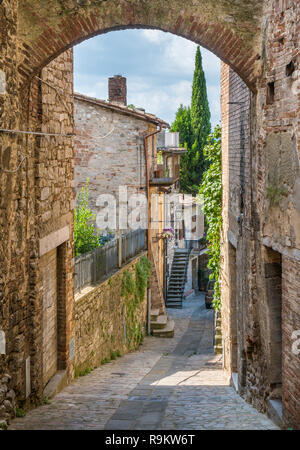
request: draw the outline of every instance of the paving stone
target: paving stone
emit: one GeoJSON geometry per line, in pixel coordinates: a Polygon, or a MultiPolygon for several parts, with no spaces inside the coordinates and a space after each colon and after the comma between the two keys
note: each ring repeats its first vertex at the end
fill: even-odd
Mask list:
{"type": "Polygon", "coordinates": [[[152,337],[146,337],[139,351],[129,354],[95,370],[90,374],[80,378],[56,396],[49,405],[45,405],[29,412],[24,418],[14,419],[8,429],[96,429],[119,430],[139,429],[162,430],[182,430],[243,429],[256,430],[279,429],[271,420],[248,404],[230,387],[221,367],[221,357],[213,354],[213,311],[205,309],[204,296],[196,296],[183,302],[183,309],[169,309],[168,314],[176,323],[174,339],[162,340],[152,337]],[[119,373],[126,374],[120,377],[119,373]]]}

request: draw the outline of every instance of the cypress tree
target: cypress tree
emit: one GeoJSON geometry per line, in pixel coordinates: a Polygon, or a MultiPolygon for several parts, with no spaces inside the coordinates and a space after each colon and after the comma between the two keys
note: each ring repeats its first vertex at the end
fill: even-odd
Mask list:
{"type": "Polygon", "coordinates": [[[180,134],[180,145],[189,151],[181,158],[180,182],[181,192],[190,193],[196,196],[202,182],[203,172],[207,169],[208,163],[203,154],[203,149],[206,144],[207,139],[211,131],[210,117],[210,113],[207,95],[206,80],[202,65],[202,58],[199,45],[196,52],[194,76],[193,78],[192,97],[191,107],[185,107],[181,104],[177,111],[175,120],[172,125],[171,131],[178,131],[180,134]]]}
{"type": "Polygon", "coordinates": [[[203,172],[207,167],[207,162],[203,154],[203,149],[207,142],[207,139],[211,131],[210,112],[207,95],[206,80],[202,65],[202,57],[199,45],[197,48],[195,62],[195,68],[193,80],[191,110],[191,122],[194,138],[194,142],[192,146],[193,161],[196,171],[196,176],[191,180],[194,187],[192,189],[196,195],[198,188],[202,181],[203,172]]]}

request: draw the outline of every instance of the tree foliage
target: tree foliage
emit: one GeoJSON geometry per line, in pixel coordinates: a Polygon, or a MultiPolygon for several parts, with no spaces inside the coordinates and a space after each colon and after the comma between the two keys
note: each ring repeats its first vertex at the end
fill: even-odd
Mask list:
{"type": "Polygon", "coordinates": [[[181,104],[177,110],[175,119],[170,130],[172,132],[179,132],[180,146],[188,149],[192,147],[193,143],[193,133],[191,123],[191,112],[190,107],[186,107],[181,104]]]}
{"type": "Polygon", "coordinates": [[[210,113],[208,101],[205,76],[202,65],[202,60],[200,48],[198,45],[196,53],[192,92],[191,107],[185,107],[181,104],[177,112],[175,120],[170,131],[178,131],[180,134],[180,145],[188,150],[186,154],[181,159],[180,182],[182,192],[190,193],[196,195],[202,180],[203,171],[206,169],[207,165],[203,156],[203,147],[205,146],[207,138],[211,130],[210,119],[210,113]]]}
{"type": "Polygon", "coordinates": [[[202,65],[202,58],[200,48],[198,45],[196,53],[195,69],[194,73],[192,93],[191,112],[191,120],[194,137],[194,142],[192,148],[192,153],[194,154],[195,162],[200,172],[200,182],[202,177],[203,171],[207,168],[207,164],[205,164],[205,159],[203,156],[203,150],[208,137],[211,132],[210,115],[210,111],[208,103],[206,81],[202,65]]]}
{"type": "Polygon", "coordinates": [[[95,233],[94,223],[96,218],[95,214],[88,208],[89,186],[88,188],[89,181],[88,177],[85,186],[81,190],[78,196],[78,205],[75,209],[74,214],[74,235],[75,253],[75,257],[79,255],[90,251],[100,246],[99,237],[95,233]]]}
{"type": "Polygon", "coordinates": [[[215,309],[220,309],[221,302],[219,278],[220,270],[220,239],[222,220],[222,176],[221,153],[221,128],[218,124],[212,133],[208,138],[208,142],[203,150],[204,156],[209,166],[203,175],[203,181],[199,191],[204,197],[204,205],[203,210],[208,228],[207,231],[207,239],[209,242],[209,262],[207,267],[213,271],[209,278],[215,280],[214,305],[215,309]]]}

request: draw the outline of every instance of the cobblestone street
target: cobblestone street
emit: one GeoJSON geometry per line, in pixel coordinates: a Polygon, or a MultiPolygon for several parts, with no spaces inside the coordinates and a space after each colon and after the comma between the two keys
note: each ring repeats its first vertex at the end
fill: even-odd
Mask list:
{"type": "Polygon", "coordinates": [[[173,339],[146,338],[139,351],[126,355],[95,370],[90,374],[78,379],[60,393],[48,404],[31,411],[23,418],[13,420],[9,429],[53,429],[152,429],[191,430],[236,429],[278,429],[265,415],[258,412],[237,395],[233,388],[229,386],[221,369],[221,357],[213,355],[213,311],[205,309],[203,296],[197,296],[185,302],[182,310],[168,310],[169,317],[176,321],[175,335],[173,339]]]}

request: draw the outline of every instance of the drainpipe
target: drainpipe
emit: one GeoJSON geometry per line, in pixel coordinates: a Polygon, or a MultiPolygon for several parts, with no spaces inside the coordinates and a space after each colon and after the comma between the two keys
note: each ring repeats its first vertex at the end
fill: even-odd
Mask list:
{"type": "Polygon", "coordinates": [[[150,190],[150,181],[148,154],[147,139],[161,132],[162,128],[162,125],[159,121],[159,129],[154,132],[151,133],[144,136],[144,146],[145,154],[146,176],[146,181],[147,201],[148,219],[147,240],[148,256],[150,259],[150,223],[151,213],[150,209],[151,205],[150,190]]]}

